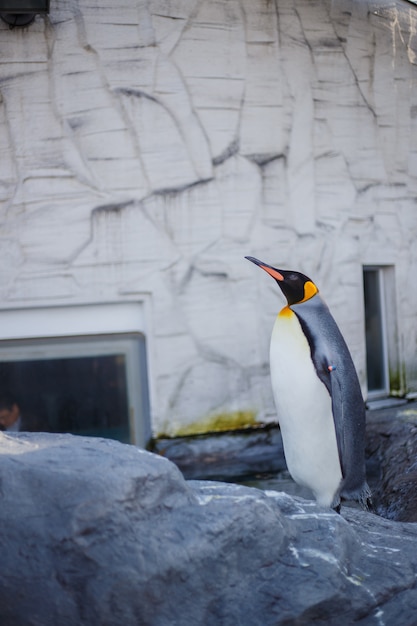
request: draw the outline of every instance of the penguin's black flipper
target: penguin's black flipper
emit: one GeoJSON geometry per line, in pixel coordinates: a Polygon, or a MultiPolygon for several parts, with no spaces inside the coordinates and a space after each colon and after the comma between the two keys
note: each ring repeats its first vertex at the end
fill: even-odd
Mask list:
{"type": "Polygon", "coordinates": [[[347,499],[352,499],[358,501],[364,509],[368,510],[371,499],[371,493],[366,481],[365,472],[364,451],[365,429],[365,407],[357,384],[357,394],[351,392],[355,387],[352,380],[346,386],[345,379],[354,374],[353,366],[342,372],[343,377],[340,373],[341,368],[329,364],[328,369],[330,377],[332,411],[343,480],[341,486],[340,495],[347,499]]]}
{"type": "Polygon", "coordinates": [[[346,458],[345,443],[345,424],[344,405],[342,387],[339,377],[339,371],[335,365],[328,365],[327,369],[329,373],[330,385],[330,391],[332,406],[332,410],[336,436],[338,450],[341,467],[342,475],[345,479],[346,475],[346,469],[344,461],[346,458]]]}
{"type": "Polygon", "coordinates": [[[365,406],[355,368],[348,348],[334,319],[318,294],[304,303],[291,306],[297,316],[310,346],[311,356],[317,375],[326,387],[331,397],[333,417],[341,469],[343,477],[339,495],[347,499],[352,499],[364,502],[369,498],[370,492],[366,483],[364,451],[365,433],[365,406]]]}

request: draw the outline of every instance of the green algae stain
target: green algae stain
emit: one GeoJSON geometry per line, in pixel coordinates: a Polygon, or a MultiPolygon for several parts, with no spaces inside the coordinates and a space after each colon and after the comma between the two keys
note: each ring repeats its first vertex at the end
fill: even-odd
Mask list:
{"type": "Polygon", "coordinates": [[[399,370],[394,370],[390,368],[389,373],[389,385],[390,393],[393,395],[400,395],[402,390],[401,387],[401,374],[399,370]]]}
{"type": "Polygon", "coordinates": [[[199,435],[215,432],[220,432],[231,431],[241,429],[249,428],[259,425],[256,421],[256,411],[235,411],[233,412],[223,412],[212,415],[192,423],[183,426],[177,429],[175,433],[176,437],[199,435]]]}

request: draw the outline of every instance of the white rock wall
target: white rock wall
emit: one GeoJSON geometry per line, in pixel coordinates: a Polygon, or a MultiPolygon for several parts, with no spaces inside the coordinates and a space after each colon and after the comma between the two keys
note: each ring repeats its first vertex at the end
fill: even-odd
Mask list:
{"type": "Polygon", "coordinates": [[[415,285],[417,258],[417,7],[405,1],[373,0],[119,0],[52,0],[49,19],[39,18],[28,29],[11,31],[0,23],[0,308],[122,300],[150,293],[153,314],[148,339],[151,354],[152,432],[175,434],[198,422],[210,429],[210,418],[223,414],[225,423],[239,412],[254,415],[257,421],[275,420],[268,374],[268,346],[271,327],[283,300],[273,281],[242,258],[249,253],[279,267],[303,270],[317,282],[344,332],[365,387],[365,360],[362,281],[362,264],[395,264],[400,366],[404,369],[406,389],[417,391],[417,292],[415,285]]]}

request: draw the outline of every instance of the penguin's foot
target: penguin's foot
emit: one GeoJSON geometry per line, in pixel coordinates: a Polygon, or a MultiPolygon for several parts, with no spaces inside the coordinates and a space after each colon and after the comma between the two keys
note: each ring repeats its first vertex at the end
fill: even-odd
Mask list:
{"type": "Polygon", "coordinates": [[[341,510],[341,502],[338,502],[340,503],[333,507],[332,508],[336,513],[340,514],[341,510]]]}
{"type": "Polygon", "coordinates": [[[367,484],[365,482],[365,486],[359,498],[359,502],[364,510],[370,512],[374,512],[374,508],[372,498],[372,493],[367,484]]]}
{"type": "Polygon", "coordinates": [[[368,512],[376,514],[375,508],[373,502],[372,497],[368,496],[366,499],[363,503],[363,509],[368,512]]]}

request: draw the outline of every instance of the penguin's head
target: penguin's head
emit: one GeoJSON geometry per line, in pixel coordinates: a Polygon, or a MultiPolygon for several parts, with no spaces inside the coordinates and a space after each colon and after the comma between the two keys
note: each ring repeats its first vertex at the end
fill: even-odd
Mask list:
{"type": "Polygon", "coordinates": [[[311,279],[299,272],[286,270],[279,270],[251,256],[244,257],[263,269],[276,280],[287,300],[289,306],[304,302],[308,300],[318,293],[318,289],[311,279]]]}

